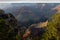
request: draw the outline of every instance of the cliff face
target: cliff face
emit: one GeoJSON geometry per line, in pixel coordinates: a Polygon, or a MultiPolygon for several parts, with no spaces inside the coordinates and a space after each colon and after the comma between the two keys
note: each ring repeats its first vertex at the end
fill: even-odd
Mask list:
{"type": "Polygon", "coordinates": [[[35,28],[43,28],[47,26],[48,22],[48,19],[46,22],[42,22],[38,24],[35,28]]]}
{"type": "Polygon", "coordinates": [[[60,5],[57,6],[53,8],[53,10],[57,10],[57,12],[60,12],[60,5]]]}
{"type": "Polygon", "coordinates": [[[30,35],[34,36],[38,36],[42,34],[46,31],[44,28],[47,27],[48,21],[47,19],[45,22],[41,22],[37,24],[33,24],[27,28],[27,31],[26,29],[24,36],[23,34],[23,38],[25,38],[29,36],[30,35]]]}

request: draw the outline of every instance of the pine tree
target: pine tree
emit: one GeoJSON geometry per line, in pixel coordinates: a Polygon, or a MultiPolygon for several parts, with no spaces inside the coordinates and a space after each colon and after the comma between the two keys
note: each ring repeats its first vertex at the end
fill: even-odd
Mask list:
{"type": "Polygon", "coordinates": [[[9,14],[9,16],[8,16],[8,14],[5,14],[3,10],[0,10],[0,40],[16,40],[16,35],[17,35],[17,33],[19,31],[15,30],[16,27],[17,27],[17,21],[14,16],[14,18],[12,14],[9,14]],[[10,17],[9,16],[10,16],[10,17]],[[12,17],[11,16],[12,16],[12,17]],[[12,21],[12,22],[11,22],[12,21]],[[17,32],[16,31],[17,31],[17,32]]]}
{"type": "Polygon", "coordinates": [[[53,15],[52,16],[50,20],[49,21],[48,25],[46,29],[47,29],[47,32],[42,35],[41,40],[59,40],[59,36],[58,35],[60,35],[59,32],[60,34],[60,31],[58,31],[60,28],[60,12],[58,12],[53,15]]]}

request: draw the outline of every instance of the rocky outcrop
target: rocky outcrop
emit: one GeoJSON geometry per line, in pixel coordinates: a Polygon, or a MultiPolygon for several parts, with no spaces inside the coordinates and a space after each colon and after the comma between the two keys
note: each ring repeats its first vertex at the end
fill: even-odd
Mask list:
{"type": "Polygon", "coordinates": [[[58,10],[56,11],[60,12],[60,5],[57,6],[52,9],[54,10],[58,10]]]}
{"type": "Polygon", "coordinates": [[[46,30],[43,29],[46,27],[47,27],[48,21],[47,19],[45,22],[41,22],[37,24],[33,24],[28,28],[27,29],[25,32],[25,35],[24,33],[23,38],[27,38],[30,34],[36,35],[44,33],[46,30]]]}

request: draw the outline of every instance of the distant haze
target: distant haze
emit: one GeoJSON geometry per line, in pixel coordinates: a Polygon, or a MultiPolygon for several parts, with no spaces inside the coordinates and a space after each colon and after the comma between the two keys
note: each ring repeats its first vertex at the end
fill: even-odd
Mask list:
{"type": "Polygon", "coordinates": [[[8,14],[8,12],[13,14],[16,18],[17,19],[20,21],[25,21],[33,19],[34,20],[38,20],[42,17],[44,16],[48,17],[48,18],[56,12],[56,10],[54,8],[58,6],[59,5],[60,5],[59,3],[0,3],[0,9],[6,10],[4,11],[7,12],[8,14]],[[54,10],[53,11],[53,9],[54,9],[54,10]]]}

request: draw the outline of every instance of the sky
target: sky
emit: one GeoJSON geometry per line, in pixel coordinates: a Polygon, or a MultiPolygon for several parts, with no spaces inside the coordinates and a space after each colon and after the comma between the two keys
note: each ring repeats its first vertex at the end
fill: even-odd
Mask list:
{"type": "Polygon", "coordinates": [[[60,0],[0,0],[1,1],[60,1],[60,0]]]}

